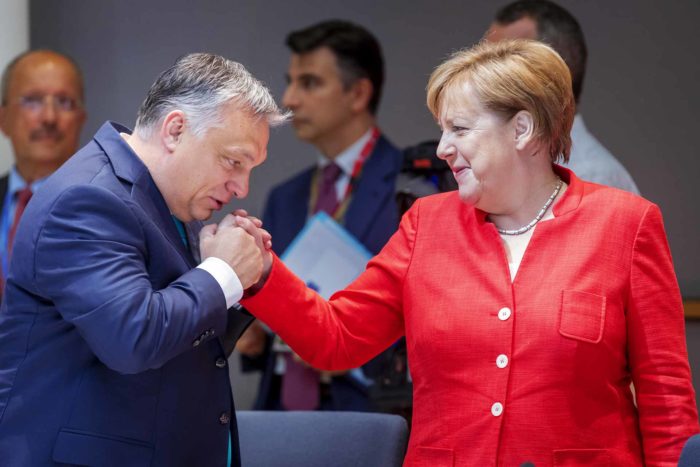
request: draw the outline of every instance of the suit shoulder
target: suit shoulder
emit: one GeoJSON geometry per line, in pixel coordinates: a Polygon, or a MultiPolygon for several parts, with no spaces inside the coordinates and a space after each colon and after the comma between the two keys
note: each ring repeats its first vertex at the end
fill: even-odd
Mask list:
{"type": "Polygon", "coordinates": [[[377,146],[376,150],[382,154],[382,157],[391,160],[393,168],[398,173],[401,169],[403,161],[403,152],[390,141],[386,136],[382,134],[377,142],[377,146]]]}
{"type": "Polygon", "coordinates": [[[270,197],[287,196],[303,188],[307,188],[310,184],[310,182],[315,166],[311,166],[294,175],[290,178],[283,181],[273,186],[270,192],[270,197]]]}
{"type": "Polygon", "coordinates": [[[629,191],[618,188],[587,181],[582,181],[583,187],[583,199],[585,204],[600,210],[613,213],[622,211],[631,213],[635,212],[642,213],[646,212],[649,208],[655,204],[639,195],[633,193],[629,191]]]}

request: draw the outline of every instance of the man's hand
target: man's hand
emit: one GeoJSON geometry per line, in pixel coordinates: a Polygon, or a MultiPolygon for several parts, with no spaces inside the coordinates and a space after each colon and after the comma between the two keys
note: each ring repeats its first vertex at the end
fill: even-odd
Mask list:
{"type": "Polygon", "coordinates": [[[215,257],[224,261],[232,268],[242,284],[244,290],[257,283],[261,277],[263,266],[263,259],[259,242],[263,241],[260,233],[257,238],[242,228],[238,227],[236,217],[229,214],[218,225],[211,224],[204,227],[200,233],[200,253],[202,258],[215,257]]]}
{"type": "Polygon", "coordinates": [[[263,267],[259,286],[263,285],[268,276],[272,266],[273,256],[271,252],[272,243],[271,236],[266,230],[262,228],[262,221],[248,214],[245,210],[240,209],[233,212],[238,226],[244,229],[251,235],[256,238],[256,243],[261,251],[263,262],[263,267]]]}

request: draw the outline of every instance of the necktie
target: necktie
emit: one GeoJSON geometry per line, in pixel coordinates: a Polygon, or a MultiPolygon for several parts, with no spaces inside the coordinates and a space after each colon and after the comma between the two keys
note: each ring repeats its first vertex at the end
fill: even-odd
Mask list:
{"type": "Polygon", "coordinates": [[[181,240],[187,249],[188,247],[189,249],[189,244],[186,231],[185,228],[184,223],[178,219],[173,215],[171,215],[172,218],[175,224],[179,234],[181,240]]]}
{"type": "MultiPolygon", "coordinates": [[[[319,376],[317,371],[294,360],[292,354],[285,354],[286,369],[282,379],[281,396],[281,402],[283,407],[288,410],[313,410],[319,406],[319,376]]],[[[314,213],[323,211],[332,216],[338,206],[339,202],[335,187],[336,182],[341,173],[340,167],[332,162],[322,170],[314,213]]]]}
{"type": "Polygon", "coordinates": [[[314,209],[314,213],[321,211],[325,212],[332,216],[339,204],[335,186],[337,180],[341,173],[341,168],[336,164],[331,162],[322,171],[317,201],[314,209]]]}
{"type": "Polygon", "coordinates": [[[20,219],[27,205],[33,194],[30,187],[26,186],[25,188],[17,192],[17,201],[14,218],[8,236],[8,242],[7,244],[8,258],[11,254],[14,240],[20,219]]]}

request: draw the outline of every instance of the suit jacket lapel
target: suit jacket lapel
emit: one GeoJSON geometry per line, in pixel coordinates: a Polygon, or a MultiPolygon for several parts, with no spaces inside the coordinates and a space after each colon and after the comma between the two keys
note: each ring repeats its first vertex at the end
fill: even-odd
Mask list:
{"type": "Polygon", "coordinates": [[[199,233],[203,226],[203,222],[199,221],[193,221],[186,224],[185,225],[189,247],[189,252],[195,264],[201,263],[202,259],[200,254],[199,245],[199,233]]]}
{"type": "Polygon", "coordinates": [[[113,122],[106,122],[96,134],[94,138],[97,144],[103,149],[110,160],[116,176],[130,189],[132,198],[137,205],[146,212],[149,217],[178,252],[187,265],[192,265],[193,257],[186,249],[181,239],[166,203],[146,167],[119,133],[132,133],[129,129],[113,122]]]}
{"type": "Polygon", "coordinates": [[[363,241],[365,235],[375,220],[377,214],[387,202],[393,202],[396,168],[396,161],[392,154],[388,154],[391,149],[387,140],[382,135],[377,142],[376,146],[366,163],[346,214],[344,221],[345,228],[355,236],[358,240],[363,241]],[[387,196],[391,197],[391,200],[387,201],[387,196]]]}

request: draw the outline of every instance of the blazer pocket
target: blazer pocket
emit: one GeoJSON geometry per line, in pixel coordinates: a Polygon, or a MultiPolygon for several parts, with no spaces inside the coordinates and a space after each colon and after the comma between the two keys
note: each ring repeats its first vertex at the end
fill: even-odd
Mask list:
{"type": "Polygon", "coordinates": [[[604,449],[568,449],[564,450],[555,450],[553,454],[553,467],[570,467],[591,466],[602,467],[611,466],[611,461],[609,455],[608,450],[604,449]]]}
{"type": "Polygon", "coordinates": [[[575,291],[564,290],[562,293],[562,301],[560,311],[560,317],[559,330],[560,334],[566,337],[591,343],[597,343],[601,341],[603,334],[605,320],[606,304],[606,297],[590,293],[575,291]]]}
{"type": "Polygon", "coordinates": [[[418,446],[414,454],[410,460],[407,457],[405,464],[417,467],[454,467],[454,453],[452,449],[422,446],[418,446]]]}
{"type": "Polygon", "coordinates": [[[88,466],[109,467],[113,466],[146,467],[150,466],[154,448],[149,443],[103,435],[95,433],[90,433],[65,428],[60,430],[53,450],[53,458],[55,462],[88,466]]]}

